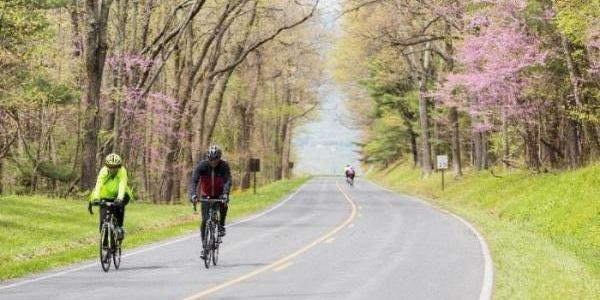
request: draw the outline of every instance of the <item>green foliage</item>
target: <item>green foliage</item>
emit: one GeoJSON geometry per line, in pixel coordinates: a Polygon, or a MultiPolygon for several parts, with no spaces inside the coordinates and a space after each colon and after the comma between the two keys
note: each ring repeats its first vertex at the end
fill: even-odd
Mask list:
{"type": "Polygon", "coordinates": [[[48,23],[44,10],[66,5],[66,1],[60,0],[39,1],[35,0],[5,0],[0,2],[0,65],[3,71],[0,75],[0,98],[2,107],[19,107],[29,99],[43,100],[42,98],[52,101],[57,100],[62,101],[74,98],[70,89],[67,85],[60,84],[54,87],[43,75],[43,68],[39,68],[41,63],[32,58],[35,52],[44,47],[44,42],[49,38],[48,23]]]}
{"type": "Polygon", "coordinates": [[[74,87],[66,83],[51,82],[46,76],[36,75],[32,78],[31,78],[23,85],[22,90],[21,97],[37,103],[43,103],[47,105],[52,104],[71,104],[77,101],[78,95],[74,87]]]}
{"type": "Polygon", "coordinates": [[[41,1],[27,0],[4,0],[0,2],[0,12],[2,12],[0,19],[0,60],[4,55],[17,54],[25,52],[27,44],[31,42],[36,41],[48,25],[39,5],[41,1]]]}
{"type": "Polygon", "coordinates": [[[600,0],[556,0],[556,7],[558,11],[557,21],[559,29],[573,41],[579,44],[583,44],[589,29],[597,23],[600,18],[600,0]]]}
{"type": "Polygon", "coordinates": [[[73,170],[64,166],[60,165],[56,165],[49,161],[43,161],[38,164],[37,169],[38,173],[48,178],[60,181],[66,183],[70,182],[77,177],[77,170],[73,170]]]}
{"type": "Polygon", "coordinates": [[[402,154],[410,151],[410,132],[414,132],[416,117],[418,109],[418,92],[414,90],[413,78],[405,64],[397,60],[397,55],[391,50],[385,49],[375,54],[369,63],[369,77],[359,83],[366,88],[374,104],[372,114],[373,124],[370,128],[367,141],[362,152],[366,161],[370,163],[380,163],[387,164],[399,158],[402,154]]]}
{"type": "Polygon", "coordinates": [[[405,152],[404,145],[406,144],[399,142],[406,139],[406,131],[401,120],[399,120],[397,116],[392,114],[387,114],[384,116],[375,120],[372,129],[372,134],[373,138],[366,144],[363,150],[367,163],[382,163],[386,164],[400,157],[405,152]]]}

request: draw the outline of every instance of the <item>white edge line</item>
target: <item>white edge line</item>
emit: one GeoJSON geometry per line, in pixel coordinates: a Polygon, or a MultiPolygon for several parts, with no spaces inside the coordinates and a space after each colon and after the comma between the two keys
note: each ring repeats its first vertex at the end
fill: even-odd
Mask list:
{"type": "Polygon", "coordinates": [[[367,179],[368,182],[385,190],[392,193],[397,194],[422,203],[435,209],[440,210],[456,218],[474,233],[478,240],[481,248],[484,259],[484,271],[481,291],[479,296],[479,300],[485,300],[492,299],[493,281],[494,274],[493,265],[489,249],[485,240],[475,227],[461,217],[445,209],[430,203],[422,199],[408,195],[402,194],[382,186],[367,179]]]}
{"type": "MultiPolygon", "coordinates": [[[[35,278],[20,281],[4,286],[0,286],[0,290],[3,290],[51,278],[60,276],[92,267],[97,265],[97,263],[90,263],[85,265],[55,273],[50,274],[35,278]]],[[[267,210],[236,222],[226,225],[226,227],[234,226],[240,224],[256,219],[280,207],[289,201],[300,192],[299,191],[305,187],[310,180],[310,179],[303,184],[295,191],[284,200],[273,206],[267,210]]],[[[150,251],[159,248],[170,245],[187,240],[197,235],[197,232],[181,238],[153,246],[148,247],[137,250],[123,255],[123,257],[127,257],[150,251]]]]}

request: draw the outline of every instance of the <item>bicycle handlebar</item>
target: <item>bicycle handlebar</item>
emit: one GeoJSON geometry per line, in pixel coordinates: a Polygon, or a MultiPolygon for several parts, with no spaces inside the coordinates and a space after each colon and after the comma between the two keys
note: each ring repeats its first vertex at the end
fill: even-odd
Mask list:
{"type": "Polygon", "coordinates": [[[99,201],[95,201],[91,202],[93,206],[108,207],[118,206],[120,205],[116,203],[115,199],[105,198],[106,199],[102,199],[99,201]]]}
{"type": "Polygon", "coordinates": [[[226,200],[221,198],[202,198],[197,201],[199,202],[207,202],[207,203],[222,202],[222,203],[226,202],[226,200]]]}
{"type": "Polygon", "coordinates": [[[217,198],[203,197],[193,201],[192,201],[194,213],[195,212],[197,211],[197,203],[201,202],[210,203],[218,203],[218,202],[222,203],[226,203],[228,200],[221,198],[217,198]]]}
{"type": "Polygon", "coordinates": [[[195,212],[197,211],[197,203],[201,202],[208,203],[226,203],[227,201],[226,199],[220,198],[216,198],[202,197],[204,198],[200,198],[195,201],[192,201],[194,213],[195,212]]]}

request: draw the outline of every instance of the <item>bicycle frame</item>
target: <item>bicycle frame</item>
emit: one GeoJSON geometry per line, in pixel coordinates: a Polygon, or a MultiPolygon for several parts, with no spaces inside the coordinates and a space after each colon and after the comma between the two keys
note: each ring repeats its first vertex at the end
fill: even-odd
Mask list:
{"type": "Polygon", "coordinates": [[[116,206],[109,206],[107,210],[103,220],[102,221],[102,227],[107,229],[110,237],[112,237],[108,239],[108,247],[109,249],[113,249],[114,238],[111,238],[115,235],[113,234],[116,230],[116,218],[114,215],[114,207],[116,206]]]}

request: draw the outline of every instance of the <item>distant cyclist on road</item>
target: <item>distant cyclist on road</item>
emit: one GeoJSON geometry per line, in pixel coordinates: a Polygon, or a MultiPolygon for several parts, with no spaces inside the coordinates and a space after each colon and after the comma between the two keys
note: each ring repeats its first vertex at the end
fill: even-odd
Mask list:
{"type": "MultiPolygon", "coordinates": [[[[133,195],[131,189],[128,185],[128,177],[126,168],[122,164],[122,159],[118,154],[112,153],[105,157],[104,165],[101,169],[98,175],[96,184],[89,201],[88,208],[89,213],[93,215],[92,206],[92,202],[102,199],[109,201],[115,201],[117,205],[115,209],[115,215],[118,227],[116,229],[119,239],[123,240],[124,236],[123,224],[124,220],[125,207],[129,202],[133,195]]],[[[105,206],[100,209],[100,229],[107,210],[105,206]]]]}
{"type": "MultiPolygon", "coordinates": [[[[199,201],[199,197],[204,198],[210,198],[214,199],[219,198],[224,200],[224,203],[218,203],[219,207],[219,223],[218,230],[219,236],[225,236],[225,222],[228,209],[229,194],[231,186],[231,178],[230,169],[228,163],[221,159],[222,153],[218,146],[212,144],[209,148],[206,154],[206,159],[201,160],[196,167],[192,176],[189,188],[190,202],[195,203],[199,201]]],[[[202,240],[204,242],[204,238],[206,222],[208,215],[209,204],[201,202],[202,219],[200,228],[202,240]]],[[[201,258],[204,259],[206,255],[203,244],[201,258]]]]}
{"type": "Polygon", "coordinates": [[[348,163],[345,169],[345,174],[347,182],[352,182],[352,184],[356,173],[353,167],[349,164],[348,163]]]}

